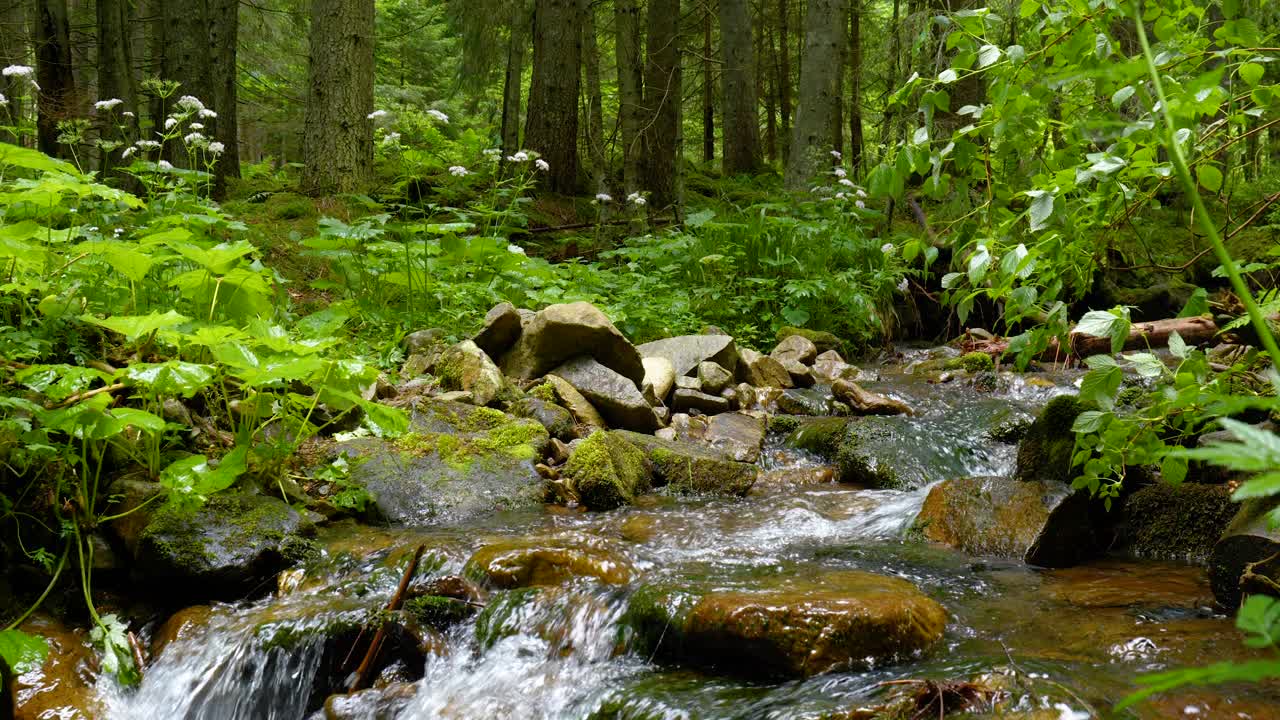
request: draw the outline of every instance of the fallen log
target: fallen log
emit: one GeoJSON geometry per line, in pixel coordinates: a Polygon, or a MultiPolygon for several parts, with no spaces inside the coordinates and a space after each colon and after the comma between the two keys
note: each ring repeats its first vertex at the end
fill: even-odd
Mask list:
{"type": "MultiPolygon", "coordinates": [[[[1185,318],[1172,318],[1133,324],[1123,347],[1124,350],[1131,350],[1166,347],[1172,334],[1176,332],[1188,346],[1204,345],[1212,341],[1218,333],[1218,328],[1212,319],[1205,317],[1189,317],[1185,318]]],[[[1069,345],[1073,354],[1081,359],[1094,355],[1112,355],[1111,339],[1107,337],[1097,337],[1072,330],[1069,337],[1069,345]]]]}

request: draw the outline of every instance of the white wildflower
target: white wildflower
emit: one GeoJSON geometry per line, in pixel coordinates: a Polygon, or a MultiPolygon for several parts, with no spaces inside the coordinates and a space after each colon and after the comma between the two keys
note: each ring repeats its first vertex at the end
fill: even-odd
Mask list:
{"type": "Polygon", "coordinates": [[[178,118],[170,117],[165,120],[164,126],[165,130],[170,130],[174,128],[178,123],[178,118]]]}
{"type": "Polygon", "coordinates": [[[201,146],[207,143],[207,140],[205,136],[199,132],[193,132],[183,137],[184,142],[189,145],[201,146]]]}
{"type": "Polygon", "coordinates": [[[843,192],[837,192],[834,197],[839,200],[843,200],[847,199],[848,196],[843,192]]]}
{"type": "Polygon", "coordinates": [[[891,243],[884,243],[880,248],[883,254],[891,254],[895,251],[895,246],[891,243]]]}
{"type": "Polygon", "coordinates": [[[123,151],[122,155],[122,159],[127,159],[135,153],[137,149],[136,147],[130,146],[123,151]]]}
{"type": "Polygon", "coordinates": [[[118,227],[113,230],[113,234],[117,237],[121,235],[125,232],[124,228],[123,228],[118,227]]]}
{"type": "Polygon", "coordinates": [[[862,200],[855,200],[855,207],[861,210],[866,208],[865,202],[862,200]]]}
{"type": "Polygon", "coordinates": [[[639,192],[633,192],[627,196],[627,201],[637,206],[645,206],[647,202],[646,198],[639,192]]]}
{"type": "Polygon", "coordinates": [[[852,188],[855,186],[854,182],[846,177],[842,177],[838,181],[841,185],[852,188]]]}
{"type": "Polygon", "coordinates": [[[600,193],[595,196],[596,202],[603,203],[607,203],[611,202],[613,198],[609,194],[605,193],[600,193]]]}
{"type": "Polygon", "coordinates": [[[203,130],[205,126],[200,123],[190,123],[189,129],[197,131],[203,130]]]}
{"type": "Polygon", "coordinates": [[[0,92],[0,107],[8,106],[8,101],[6,97],[0,92]]]}
{"type": "Polygon", "coordinates": [[[388,116],[388,112],[380,109],[372,112],[367,115],[368,120],[376,121],[388,116]]]}
{"type": "Polygon", "coordinates": [[[128,111],[124,111],[126,112],[121,113],[123,117],[129,118],[131,119],[136,117],[135,113],[128,111]]]}
{"type": "Polygon", "coordinates": [[[188,95],[182,97],[177,101],[176,105],[183,110],[189,112],[199,112],[206,109],[203,103],[198,98],[188,95]]]}
{"type": "Polygon", "coordinates": [[[838,167],[833,171],[836,177],[841,178],[845,178],[847,174],[844,168],[838,167]]]}
{"type": "Polygon", "coordinates": [[[201,110],[197,113],[199,117],[205,119],[216,119],[219,115],[214,111],[206,108],[201,110]]]}
{"type": "Polygon", "coordinates": [[[426,114],[444,124],[449,124],[449,117],[444,113],[439,110],[431,109],[426,111],[426,114]]]}
{"type": "Polygon", "coordinates": [[[92,226],[88,228],[88,232],[93,232],[95,233],[100,231],[100,228],[97,226],[92,226]]]}
{"type": "Polygon", "coordinates": [[[865,198],[867,197],[866,192],[862,189],[860,188],[856,190],[856,195],[860,198],[865,198]]]}
{"type": "Polygon", "coordinates": [[[904,277],[897,285],[897,289],[901,292],[906,292],[909,288],[909,284],[908,279],[904,277]]]}
{"type": "Polygon", "coordinates": [[[389,132],[383,137],[382,144],[389,145],[397,143],[401,139],[401,134],[397,132],[389,132]]]}
{"type": "Polygon", "coordinates": [[[509,244],[507,247],[508,252],[515,254],[521,255],[525,255],[526,253],[525,249],[517,245],[513,244],[509,244]]]}
{"type": "Polygon", "coordinates": [[[500,158],[502,153],[500,148],[488,148],[484,150],[483,149],[482,153],[485,157],[492,158],[500,158]]]}
{"type": "Polygon", "coordinates": [[[525,151],[522,150],[517,152],[513,155],[508,157],[507,160],[511,162],[527,162],[529,159],[529,154],[525,151]]]}
{"type": "Polygon", "coordinates": [[[454,165],[448,168],[449,173],[456,177],[464,177],[471,173],[463,166],[454,165]]]}
{"type": "Polygon", "coordinates": [[[5,78],[16,78],[25,80],[37,91],[41,89],[35,79],[35,71],[33,67],[22,65],[9,65],[0,72],[5,78]]]}
{"type": "Polygon", "coordinates": [[[837,160],[842,160],[842,152],[835,150],[830,151],[831,156],[837,160]]]}
{"type": "Polygon", "coordinates": [[[540,158],[535,160],[535,167],[539,170],[544,172],[548,172],[550,168],[548,163],[540,158]]]}
{"type": "Polygon", "coordinates": [[[111,99],[103,100],[99,101],[94,104],[94,109],[98,111],[110,110],[118,106],[123,104],[124,100],[117,98],[113,98],[111,99]]]}
{"type": "Polygon", "coordinates": [[[140,150],[158,150],[161,146],[160,142],[149,140],[138,140],[135,144],[140,150]]]}
{"type": "Polygon", "coordinates": [[[169,162],[164,160],[160,160],[157,164],[158,168],[165,171],[170,171],[175,169],[173,165],[169,162]]]}
{"type": "Polygon", "coordinates": [[[208,149],[209,152],[214,155],[219,155],[225,152],[225,144],[221,142],[213,142],[209,144],[208,149]]]}

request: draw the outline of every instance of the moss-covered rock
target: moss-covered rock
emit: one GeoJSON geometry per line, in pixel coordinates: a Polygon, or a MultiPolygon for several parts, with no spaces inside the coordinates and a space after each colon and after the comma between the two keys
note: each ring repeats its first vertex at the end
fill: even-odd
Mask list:
{"type": "Polygon", "coordinates": [[[1280,550],[1280,529],[1271,528],[1270,516],[1280,504],[1280,500],[1274,497],[1247,501],[1240,508],[1214,547],[1209,559],[1208,568],[1211,586],[1215,597],[1221,606],[1233,611],[1238,608],[1243,594],[1259,592],[1280,597],[1280,564],[1275,560],[1280,550]]]}
{"type": "Polygon", "coordinates": [[[931,489],[913,525],[913,532],[929,540],[954,547],[972,555],[1021,559],[1030,564],[1046,567],[1069,567],[1097,554],[1100,542],[1094,531],[1087,494],[1079,493],[1060,483],[1024,482],[1002,477],[970,477],[946,480],[931,489]]]}
{"type": "Polygon", "coordinates": [[[1050,401],[1027,430],[1019,444],[1015,477],[1023,481],[1037,480],[1070,483],[1073,477],[1072,458],[1075,445],[1075,435],[1071,429],[1076,417],[1086,408],[1075,396],[1057,396],[1050,401]]]}
{"type": "Polygon", "coordinates": [[[844,343],[840,338],[832,333],[790,326],[783,326],[777,331],[776,340],[780,343],[790,336],[800,336],[813,343],[816,347],[818,353],[834,350],[842,353],[844,343]]]}
{"type": "Polygon", "coordinates": [[[363,438],[338,444],[333,452],[347,452],[352,458],[351,480],[367,489],[373,499],[377,516],[390,521],[417,524],[464,519],[499,510],[535,506],[542,498],[542,482],[533,465],[545,454],[551,440],[546,429],[535,420],[512,417],[498,410],[442,401],[431,401],[420,406],[413,418],[410,431],[396,440],[363,438]]]}
{"type": "Polygon", "coordinates": [[[593,510],[607,510],[631,503],[637,494],[647,491],[650,485],[650,471],[642,451],[614,433],[598,430],[576,447],[561,473],[569,488],[584,506],[593,510]]]}
{"type": "Polygon", "coordinates": [[[787,443],[794,447],[814,452],[834,462],[839,469],[841,481],[875,488],[898,489],[908,486],[909,480],[898,472],[896,460],[904,460],[909,451],[895,444],[892,426],[877,421],[891,418],[868,417],[860,419],[824,418],[803,424],[787,438],[787,443]]]}
{"type": "Polygon", "coordinates": [[[530,395],[512,402],[508,409],[513,415],[534,420],[543,426],[550,436],[566,441],[574,440],[578,435],[576,424],[570,411],[552,402],[530,395]]]}
{"type": "Polygon", "coordinates": [[[933,645],[942,635],[948,617],[944,609],[905,580],[859,571],[839,571],[753,590],[737,590],[644,586],[631,597],[626,619],[646,653],[740,675],[763,678],[805,677],[837,670],[863,667],[909,658],[933,645]]]}
{"type": "Polygon", "coordinates": [[[1155,483],[1139,490],[1124,501],[1124,521],[1126,545],[1129,552],[1144,559],[1183,561],[1204,564],[1239,508],[1231,499],[1229,490],[1226,486],[1186,483],[1175,486],[1165,483],[1155,483]]]}
{"type": "Polygon", "coordinates": [[[276,497],[237,492],[214,494],[196,510],[165,507],[154,512],[138,539],[135,572],[147,582],[166,583],[175,593],[187,598],[233,598],[262,585],[263,581],[311,554],[316,549],[308,538],[314,534],[314,527],[295,510],[276,497]]]}
{"type": "Polygon", "coordinates": [[[632,574],[631,564],[625,557],[595,541],[581,537],[579,542],[569,543],[562,539],[521,539],[501,541],[488,544],[476,551],[467,563],[467,574],[474,579],[502,589],[537,586],[558,585],[578,577],[591,577],[610,585],[623,585],[630,581],[632,574]]]}
{"type": "Polygon", "coordinates": [[[989,354],[981,352],[970,352],[947,361],[943,369],[952,370],[961,369],[971,373],[976,373],[995,370],[994,360],[989,354]]]}
{"type": "Polygon", "coordinates": [[[434,371],[440,381],[442,388],[446,390],[458,390],[472,392],[476,405],[487,405],[497,398],[507,382],[493,361],[472,340],[466,340],[447,349],[439,357],[434,366],[434,371]]]}
{"type": "Polygon", "coordinates": [[[707,494],[746,495],[756,480],[757,470],[754,465],[733,460],[729,454],[698,443],[670,440],[628,431],[610,431],[612,435],[640,449],[652,470],[653,485],[665,486],[672,492],[680,494],[707,494]]]}

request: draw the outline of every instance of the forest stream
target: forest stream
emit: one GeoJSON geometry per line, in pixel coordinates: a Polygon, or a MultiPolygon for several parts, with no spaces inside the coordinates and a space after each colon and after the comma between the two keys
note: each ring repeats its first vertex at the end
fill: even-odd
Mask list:
{"type": "MultiPolygon", "coordinates": [[[[931,384],[889,365],[870,386],[917,409],[900,438],[927,484],[911,491],[873,490],[833,483],[824,459],[787,446],[776,431],[765,442],[757,485],[742,499],[646,496],[631,506],[607,513],[582,513],[553,506],[444,527],[368,527],[342,523],[321,530],[322,556],[281,576],[277,591],[257,601],[195,608],[154,658],[137,691],[118,691],[108,679],[98,683],[106,717],[250,720],[313,718],[475,718],[763,720],[767,718],[851,718],[924,681],[970,681],[1001,701],[1007,717],[1078,719],[1098,716],[1127,695],[1137,674],[1237,657],[1243,652],[1230,618],[1215,612],[1203,569],[1189,565],[1111,558],[1061,570],[1044,570],[1015,561],[978,559],[910,537],[910,529],[933,483],[950,477],[1008,475],[1014,470],[1015,446],[988,439],[993,422],[1011,412],[1033,415],[1050,397],[1070,391],[1079,373],[1000,375],[995,389],[967,383],[931,384]],[[867,582],[859,571],[905,579],[946,609],[944,639],[927,651],[868,666],[785,680],[758,676],[757,667],[682,662],[650,651],[632,619],[645,589],[668,587],[735,592],[805,593],[867,582]],[[348,652],[349,635],[334,628],[358,626],[388,601],[416,545],[427,547],[414,582],[465,575],[474,552],[496,544],[581,551],[569,575],[536,577],[525,587],[495,590],[484,599],[483,608],[441,633],[425,630],[426,668],[389,663],[371,690],[324,700],[323,682],[348,652]]],[[[1220,692],[1211,687],[1177,692],[1139,707],[1135,717],[1277,718],[1264,686],[1220,692]]]]}

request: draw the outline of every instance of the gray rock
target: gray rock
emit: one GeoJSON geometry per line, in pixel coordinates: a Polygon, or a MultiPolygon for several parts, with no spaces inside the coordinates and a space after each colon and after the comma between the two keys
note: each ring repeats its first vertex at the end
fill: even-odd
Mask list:
{"type": "Polygon", "coordinates": [[[478,347],[491,357],[498,357],[512,346],[521,334],[522,329],[521,314],[511,303],[505,302],[497,304],[486,314],[483,328],[472,339],[478,347]]]}
{"type": "Polygon", "coordinates": [[[660,427],[656,416],[635,382],[588,356],[580,356],[556,368],[553,374],[567,382],[585,397],[613,427],[652,432],[660,427]]]}
{"type": "Polygon", "coordinates": [[[672,337],[643,344],[637,348],[644,357],[663,357],[670,361],[677,376],[686,375],[697,367],[699,363],[708,360],[725,360],[719,364],[727,367],[737,355],[732,336],[718,334],[703,334],[672,337]]]}
{"type": "Polygon", "coordinates": [[[1270,497],[1249,500],[1243,503],[1222,536],[1213,547],[1208,564],[1208,571],[1211,587],[1219,605],[1232,611],[1240,606],[1243,595],[1256,593],[1273,594],[1280,583],[1280,529],[1272,527],[1269,518],[1280,503],[1280,499],[1270,497]]]}
{"type": "Polygon", "coordinates": [[[675,385],[676,389],[682,389],[700,391],[702,390],[702,381],[698,378],[685,375],[675,378],[675,385]]]}
{"type": "Polygon", "coordinates": [[[814,386],[816,383],[815,379],[809,367],[798,361],[793,359],[788,358],[778,361],[789,375],[793,386],[797,388],[806,388],[814,386]]]}
{"type": "Polygon", "coordinates": [[[757,387],[770,387],[789,388],[794,386],[790,375],[784,367],[775,359],[750,349],[741,349],[740,353],[739,376],[741,380],[757,387]]]}
{"type": "Polygon", "coordinates": [[[553,385],[556,395],[573,416],[577,423],[589,428],[600,429],[608,428],[608,424],[595,406],[566,380],[551,373],[544,378],[553,385]]]}
{"type": "Polygon", "coordinates": [[[448,345],[446,332],[439,328],[430,328],[410,333],[403,338],[401,342],[407,356],[416,353],[427,353],[434,348],[448,345]]]}
{"type": "Polygon", "coordinates": [[[412,419],[410,431],[394,441],[376,438],[361,438],[336,445],[334,453],[346,452],[353,458],[350,479],[371,493],[376,514],[387,521],[416,525],[459,521],[507,509],[533,507],[541,503],[543,484],[534,464],[547,453],[551,441],[545,428],[534,420],[512,417],[493,409],[432,400],[419,406],[412,419]]]}
{"type": "Polygon", "coordinates": [[[757,417],[739,412],[733,412],[716,415],[710,419],[710,423],[703,438],[710,446],[725,453],[739,462],[755,463],[759,460],[765,436],[765,423],[763,417],[757,417]]]}
{"type": "Polygon", "coordinates": [[[478,404],[475,400],[475,396],[471,391],[457,390],[453,390],[440,393],[434,396],[434,399],[445,402],[454,402],[470,404],[478,404]]]}
{"type": "Polygon", "coordinates": [[[834,398],[828,393],[816,388],[792,389],[783,391],[775,401],[779,410],[784,413],[792,415],[821,416],[834,414],[834,409],[832,405],[834,398]]]}
{"type": "Polygon", "coordinates": [[[524,397],[511,404],[509,410],[514,416],[535,420],[545,428],[551,437],[564,441],[570,441],[578,437],[578,433],[573,415],[568,409],[535,397],[524,397]]]}
{"type": "Polygon", "coordinates": [[[755,388],[747,383],[740,383],[733,388],[736,398],[736,404],[738,408],[744,410],[754,408],[758,403],[755,388]]]}
{"type": "Polygon", "coordinates": [[[467,340],[451,347],[441,355],[435,366],[435,371],[444,390],[458,390],[472,392],[476,405],[487,405],[497,397],[505,381],[501,372],[485,352],[478,347],[474,341],[467,340]]]}
{"type": "Polygon", "coordinates": [[[507,375],[523,380],[538,378],[577,355],[588,355],[639,387],[645,373],[640,354],[601,311],[589,303],[578,302],[551,306],[540,311],[525,327],[516,343],[501,357],[498,364],[507,375]]]}
{"type": "Polygon", "coordinates": [[[864,378],[861,370],[855,366],[846,362],[834,351],[829,351],[819,356],[815,361],[812,368],[813,373],[819,381],[831,384],[838,380],[845,380],[853,382],[864,378]]]}
{"type": "Polygon", "coordinates": [[[849,406],[854,414],[863,415],[887,415],[912,414],[910,407],[902,402],[864,389],[855,383],[843,379],[834,381],[832,388],[836,397],[849,406]]]}
{"type": "Polygon", "coordinates": [[[806,364],[812,363],[816,357],[818,352],[815,344],[810,340],[800,335],[791,335],[782,339],[777,345],[771,354],[772,357],[780,361],[791,360],[806,364]]]}
{"type": "Polygon", "coordinates": [[[189,600],[195,597],[225,599],[238,598],[314,551],[314,547],[308,538],[314,534],[314,527],[299,513],[277,497],[239,492],[224,492],[213,495],[197,509],[185,510],[165,505],[154,511],[138,538],[134,570],[145,583],[169,588],[189,600]]]}
{"type": "Polygon", "coordinates": [[[676,372],[671,362],[667,358],[659,356],[646,357],[641,360],[645,369],[645,376],[642,383],[642,389],[646,387],[651,388],[654,398],[659,402],[663,402],[670,393],[676,380],[676,372]]]}
{"type": "Polygon", "coordinates": [[[717,394],[729,386],[733,379],[732,373],[715,362],[705,361],[698,365],[697,377],[701,383],[703,391],[710,394],[717,394]]]}
{"type": "Polygon", "coordinates": [[[679,388],[672,393],[671,409],[676,412],[688,412],[692,410],[696,410],[706,414],[715,414],[730,411],[730,401],[723,397],[711,395],[695,390],[679,388]]]}

